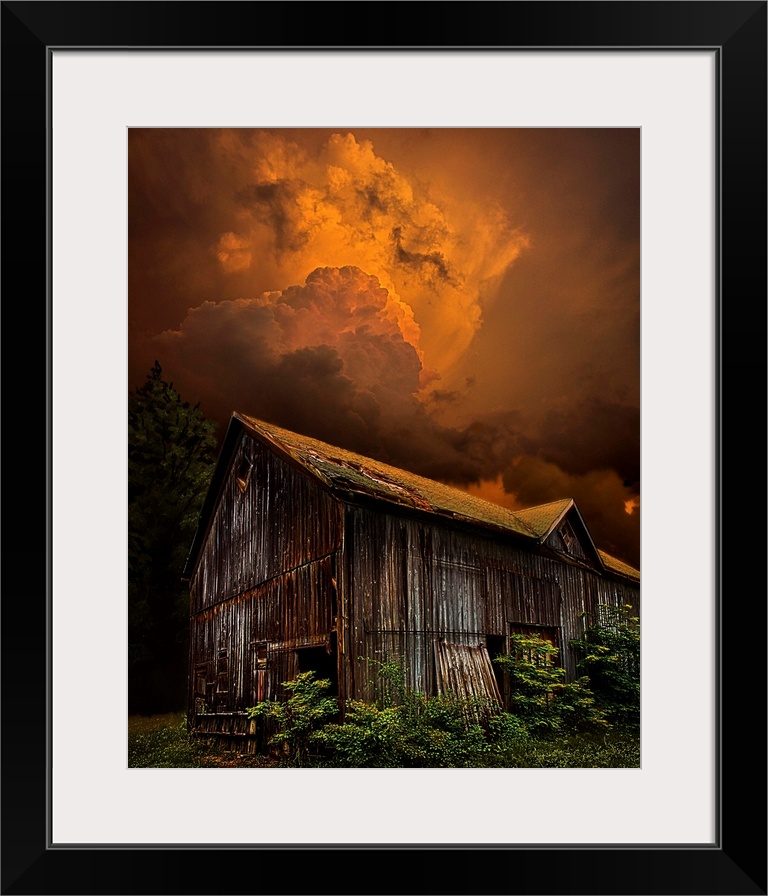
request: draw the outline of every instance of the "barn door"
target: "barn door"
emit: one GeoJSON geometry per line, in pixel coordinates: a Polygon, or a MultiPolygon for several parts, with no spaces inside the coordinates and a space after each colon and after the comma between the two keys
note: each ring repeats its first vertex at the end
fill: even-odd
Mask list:
{"type": "Polygon", "coordinates": [[[338,681],[337,656],[335,648],[336,638],[334,632],[329,643],[322,645],[305,646],[296,650],[297,665],[299,672],[314,671],[316,679],[326,679],[330,681],[329,695],[338,696],[338,681]]]}
{"type": "Polygon", "coordinates": [[[252,686],[251,699],[255,703],[268,699],[267,675],[268,663],[268,647],[266,642],[251,642],[251,651],[252,686]]]}
{"type": "Polygon", "coordinates": [[[195,666],[194,685],[194,693],[195,715],[198,715],[213,711],[213,683],[208,680],[209,663],[203,663],[195,666]]]}
{"type": "Polygon", "coordinates": [[[490,704],[501,705],[501,696],[486,645],[481,643],[475,646],[464,645],[442,640],[438,640],[435,644],[436,672],[438,693],[453,694],[460,698],[475,698],[490,704]]]}

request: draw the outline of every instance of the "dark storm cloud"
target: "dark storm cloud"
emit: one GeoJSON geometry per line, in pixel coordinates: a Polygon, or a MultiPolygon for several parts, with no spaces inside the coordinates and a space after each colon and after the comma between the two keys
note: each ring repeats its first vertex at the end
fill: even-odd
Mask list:
{"type": "Polygon", "coordinates": [[[263,364],[261,368],[244,371],[248,382],[258,386],[258,391],[254,389],[242,389],[239,408],[258,417],[296,431],[333,443],[340,438],[348,444],[371,447],[369,432],[377,430],[381,410],[374,396],[357,385],[346,373],[344,362],[335,348],[325,345],[315,347],[308,347],[284,354],[272,364],[263,364]]]}
{"type": "Polygon", "coordinates": [[[297,202],[301,191],[306,189],[306,185],[285,180],[248,185],[240,191],[237,197],[239,202],[250,209],[256,219],[267,225],[274,235],[274,247],[279,252],[291,251],[295,252],[299,250],[308,242],[310,236],[308,228],[302,226],[301,219],[296,210],[297,202]]]}
{"type": "Polygon", "coordinates": [[[638,486],[640,478],[640,408],[613,402],[608,402],[599,397],[588,397],[578,403],[547,411],[540,425],[540,434],[538,440],[526,439],[524,444],[531,452],[557,464],[564,472],[582,475],[594,469],[613,469],[626,484],[638,486]]]}
{"type": "Polygon", "coordinates": [[[407,208],[399,194],[395,177],[393,172],[387,171],[369,174],[367,179],[358,182],[354,187],[354,191],[360,202],[363,218],[369,222],[378,216],[384,216],[394,213],[398,215],[408,215],[407,208]]]}
{"type": "Polygon", "coordinates": [[[436,388],[431,391],[430,396],[431,401],[437,404],[444,403],[448,404],[460,400],[462,397],[461,393],[456,390],[445,390],[436,388]]]}
{"type": "MultiPolygon", "coordinates": [[[[599,547],[629,562],[638,563],[639,513],[632,504],[637,490],[626,487],[615,469],[587,469],[586,458],[571,463],[567,440],[596,459],[595,446],[575,432],[585,417],[563,415],[551,418],[550,427],[560,441],[555,451],[535,445],[524,431],[521,415],[512,411],[480,412],[466,425],[444,425],[433,416],[431,403],[419,399],[422,364],[415,349],[383,314],[387,304],[377,281],[357,269],[315,271],[306,284],[256,299],[205,305],[191,311],[181,328],[153,339],[153,347],[183,395],[195,395],[205,414],[220,421],[223,430],[234,409],[431,478],[463,486],[501,479],[512,509],[574,496],[599,547]],[[325,340],[306,345],[324,331],[321,325],[309,325],[314,318],[328,316],[334,323],[325,329],[325,340]]],[[[610,417],[609,409],[597,408],[592,414],[610,417]]]]}
{"type": "Polygon", "coordinates": [[[425,475],[457,483],[467,483],[499,475],[515,453],[517,441],[514,413],[503,412],[460,428],[442,425],[431,415],[429,404],[419,399],[423,366],[415,347],[406,340],[388,313],[390,298],[377,279],[354,267],[317,269],[304,284],[252,299],[203,305],[191,310],[179,330],[168,331],[152,340],[152,347],[183,393],[197,396],[205,414],[218,420],[223,429],[234,409],[425,475]]]}
{"type": "Polygon", "coordinates": [[[617,473],[612,470],[593,470],[580,475],[569,474],[555,464],[536,456],[525,454],[515,459],[503,475],[503,483],[506,490],[515,495],[518,506],[524,507],[570,497],[574,498],[597,547],[639,569],[640,562],[640,511],[634,504],[636,492],[625,487],[617,473]],[[631,513],[626,512],[629,505],[631,513]]]}

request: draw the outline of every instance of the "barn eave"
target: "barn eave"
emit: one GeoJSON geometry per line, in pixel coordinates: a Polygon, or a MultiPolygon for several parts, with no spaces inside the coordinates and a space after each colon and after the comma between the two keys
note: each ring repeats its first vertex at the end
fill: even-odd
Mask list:
{"type": "Polygon", "coordinates": [[[230,420],[194,538],[182,575],[185,580],[192,580],[219,499],[241,439],[246,433],[259,441],[290,465],[315,481],[334,498],[344,503],[370,507],[451,524],[497,538],[509,538],[588,569],[633,582],[639,581],[639,571],[597,549],[574,500],[570,498],[514,512],[471,497],[457,490],[318,441],[300,436],[234,411],[230,420]],[[579,529],[579,539],[587,555],[587,562],[553,548],[545,543],[565,518],[571,516],[579,529]]]}

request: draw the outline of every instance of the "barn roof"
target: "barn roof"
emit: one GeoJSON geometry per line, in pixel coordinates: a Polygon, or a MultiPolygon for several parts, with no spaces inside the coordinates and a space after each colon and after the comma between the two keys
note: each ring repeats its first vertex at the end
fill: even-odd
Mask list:
{"type": "Polygon", "coordinates": [[[617,559],[598,549],[598,553],[602,562],[606,568],[625,576],[632,578],[639,579],[639,571],[622,561],[617,559]]]}
{"type": "Polygon", "coordinates": [[[312,438],[306,437],[244,415],[236,414],[250,430],[283,450],[331,488],[347,492],[354,492],[458,519],[482,523],[530,538],[535,536],[534,531],[511,510],[468,494],[461,490],[420,476],[312,438]]]}
{"type": "MultiPolygon", "coordinates": [[[[189,574],[196,559],[221,481],[242,428],[297,464],[341,497],[361,496],[408,507],[458,521],[506,532],[515,537],[542,543],[559,521],[572,508],[578,513],[572,498],[566,499],[522,510],[513,511],[450,486],[383,463],[379,461],[282,428],[244,414],[234,413],[222,449],[221,456],[188,560],[185,575],[189,574]]],[[[639,571],[601,551],[595,552],[605,569],[639,581],[639,571]]]]}
{"type": "Polygon", "coordinates": [[[574,504],[573,499],[568,498],[525,509],[515,511],[516,515],[533,531],[537,538],[545,538],[552,530],[556,524],[574,504]]]}

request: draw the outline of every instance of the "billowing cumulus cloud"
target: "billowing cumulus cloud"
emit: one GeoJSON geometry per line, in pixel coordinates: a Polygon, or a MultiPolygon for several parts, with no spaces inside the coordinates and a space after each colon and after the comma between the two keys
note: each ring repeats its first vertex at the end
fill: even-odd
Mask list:
{"type": "Polygon", "coordinates": [[[304,284],[246,299],[217,303],[207,302],[191,310],[179,329],[166,331],[152,339],[152,349],[173,372],[177,389],[200,398],[208,414],[224,423],[235,409],[430,476],[467,482],[493,474],[510,455],[509,445],[516,437],[509,414],[460,429],[437,424],[422,396],[424,368],[416,346],[405,338],[398,316],[392,313],[392,297],[376,278],[353,266],[341,268],[319,268],[311,273],[304,284]]]}
{"type": "Polygon", "coordinates": [[[236,190],[238,229],[220,234],[219,260],[227,272],[244,270],[247,258],[257,268],[268,255],[281,284],[301,279],[318,266],[356,266],[376,276],[388,293],[405,335],[423,352],[428,365],[439,370],[455,362],[470,343],[481,322],[484,303],[491,301],[501,277],[527,244],[526,237],[512,226],[499,206],[435,200],[423,186],[402,174],[390,163],[377,155],[370,140],[358,141],[353,134],[333,134],[313,155],[302,151],[291,141],[271,134],[258,133],[235,144],[229,135],[223,143],[227,152],[239,158],[249,150],[257,161],[248,172],[250,179],[236,190]]]}
{"type": "MultiPolygon", "coordinates": [[[[521,416],[509,410],[482,414],[462,427],[438,423],[432,398],[425,399],[422,386],[423,365],[415,346],[406,340],[396,318],[390,314],[391,296],[375,277],[351,266],[343,268],[318,268],[303,283],[248,299],[217,303],[207,302],[192,310],[178,330],[164,332],[152,340],[155,351],[174,372],[174,381],[183,394],[202,395],[207,413],[225,423],[234,409],[461,487],[473,483],[472,491],[514,509],[573,495],[603,549],[619,551],[632,562],[624,542],[637,536],[639,513],[628,514],[627,503],[634,509],[635,491],[622,482],[619,471],[609,468],[616,451],[595,454],[591,438],[575,439],[569,452],[567,435],[574,427],[567,413],[545,417],[545,435],[539,445],[521,430],[521,416]]],[[[610,422],[623,420],[598,403],[590,409],[573,409],[577,419],[610,436],[610,422]]],[[[621,442],[625,430],[619,424],[613,438],[621,442]]],[[[632,470],[632,452],[627,450],[627,470],[632,470]]]]}
{"type": "Polygon", "coordinates": [[[129,142],[129,376],[138,386],[156,357],[185,399],[195,402],[224,429],[234,409],[453,484],[513,509],[574,496],[599,547],[635,564],[639,563],[639,138],[632,129],[401,129],[368,130],[130,129],[129,142]]]}

